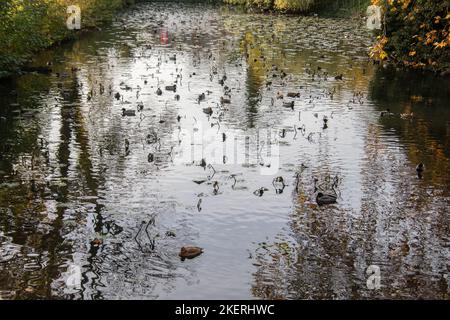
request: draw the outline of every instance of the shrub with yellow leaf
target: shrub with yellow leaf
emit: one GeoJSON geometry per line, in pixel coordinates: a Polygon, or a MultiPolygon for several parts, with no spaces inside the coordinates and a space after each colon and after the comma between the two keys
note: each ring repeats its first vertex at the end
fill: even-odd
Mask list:
{"type": "Polygon", "coordinates": [[[431,70],[437,72],[448,73],[450,66],[450,28],[449,24],[450,18],[449,10],[450,2],[447,0],[372,0],[373,4],[381,6],[385,17],[384,21],[383,36],[380,36],[372,48],[370,55],[373,59],[380,61],[388,60],[397,65],[403,65],[410,68],[431,70]]]}

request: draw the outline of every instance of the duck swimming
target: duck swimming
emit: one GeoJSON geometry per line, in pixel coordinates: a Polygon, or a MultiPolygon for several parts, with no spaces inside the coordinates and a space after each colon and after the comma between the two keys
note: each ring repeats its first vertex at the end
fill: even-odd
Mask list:
{"type": "Polygon", "coordinates": [[[156,92],[157,95],[162,95],[162,91],[159,87],[156,92]]]}
{"type": "Polygon", "coordinates": [[[165,90],[170,91],[176,92],[176,85],[170,85],[172,86],[167,86],[166,85],[165,90]]]}
{"type": "Polygon", "coordinates": [[[298,98],[300,97],[300,93],[296,92],[288,92],[287,95],[288,97],[293,98],[298,98]]]}
{"type": "Polygon", "coordinates": [[[422,175],[424,171],[425,167],[423,163],[419,163],[416,167],[416,171],[418,175],[419,179],[423,178],[422,177],[422,175]]]}
{"type": "Polygon", "coordinates": [[[294,109],[294,101],[289,101],[291,102],[283,102],[283,107],[294,109]]]}
{"type": "Polygon", "coordinates": [[[183,262],[184,260],[185,259],[192,259],[202,254],[203,253],[203,249],[199,247],[191,246],[186,246],[181,248],[179,255],[181,258],[183,262]]]}
{"type": "Polygon", "coordinates": [[[134,116],[136,115],[136,111],[134,110],[128,110],[124,108],[122,108],[122,116],[134,116]]]}
{"type": "Polygon", "coordinates": [[[221,104],[230,104],[231,102],[231,100],[223,97],[222,96],[220,100],[221,104]]]}
{"type": "Polygon", "coordinates": [[[205,100],[206,96],[205,93],[203,93],[199,95],[197,100],[198,100],[199,103],[204,100],[205,100]]]}
{"type": "Polygon", "coordinates": [[[210,116],[213,114],[213,111],[211,107],[207,107],[209,108],[204,108],[203,111],[204,113],[210,116]]]}
{"type": "Polygon", "coordinates": [[[317,194],[316,201],[319,206],[324,205],[333,204],[337,202],[337,197],[336,195],[326,194],[320,192],[317,194]]]}

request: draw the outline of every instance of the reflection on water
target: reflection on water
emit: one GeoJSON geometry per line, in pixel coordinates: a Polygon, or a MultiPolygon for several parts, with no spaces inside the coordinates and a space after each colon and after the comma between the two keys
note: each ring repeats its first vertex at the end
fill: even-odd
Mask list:
{"type": "Polygon", "coordinates": [[[81,299],[134,298],[271,298],[290,299],[329,298],[448,298],[449,276],[449,140],[448,81],[379,71],[368,63],[366,52],[372,40],[361,21],[300,17],[245,15],[215,6],[144,4],[120,16],[112,27],[59,49],[41,54],[35,64],[54,63],[51,76],[28,74],[11,83],[2,82],[0,100],[0,298],[58,298],[81,299]],[[196,142],[188,135],[212,127],[213,143],[220,150],[229,136],[249,136],[247,147],[238,151],[240,158],[258,154],[258,162],[246,163],[225,158],[220,164],[203,155],[189,161],[176,161],[196,142]],[[269,129],[276,133],[280,153],[279,170],[275,175],[262,175],[260,169],[272,163],[261,155],[256,134],[269,129]],[[182,245],[200,245],[206,252],[194,260],[179,261],[178,252],[182,245]],[[378,290],[368,290],[366,269],[371,264],[380,266],[381,286],[378,290]],[[337,190],[337,204],[318,207],[315,200],[318,190],[337,190]],[[66,286],[71,266],[81,267],[80,288],[66,286]],[[417,178],[415,166],[422,161],[426,167],[422,179],[417,178]],[[176,83],[176,92],[166,89],[176,83]],[[123,107],[131,116],[122,114],[123,107]]]}

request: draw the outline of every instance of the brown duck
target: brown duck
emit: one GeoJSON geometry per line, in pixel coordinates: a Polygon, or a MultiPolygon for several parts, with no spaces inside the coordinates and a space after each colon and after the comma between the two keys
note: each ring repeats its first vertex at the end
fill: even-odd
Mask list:
{"type": "Polygon", "coordinates": [[[181,248],[179,256],[180,256],[182,260],[187,259],[192,259],[202,254],[203,253],[203,249],[199,247],[191,246],[187,246],[181,248]]]}

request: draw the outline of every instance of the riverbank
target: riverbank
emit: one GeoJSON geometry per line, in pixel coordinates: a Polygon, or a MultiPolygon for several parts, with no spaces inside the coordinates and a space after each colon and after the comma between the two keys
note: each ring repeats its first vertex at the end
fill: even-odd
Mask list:
{"type": "Polygon", "coordinates": [[[366,8],[370,4],[370,0],[224,0],[226,4],[241,6],[251,10],[261,11],[265,12],[269,11],[283,13],[293,13],[302,14],[317,13],[326,15],[341,16],[346,17],[358,13],[365,12],[366,8]]]}
{"type": "Polygon", "coordinates": [[[32,71],[45,73],[51,71],[50,66],[41,66],[37,69],[25,67],[37,52],[76,38],[81,34],[98,28],[111,20],[117,11],[134,4],[137,0],[90,0],[78,1],[81,12],[81,30],[68,30],[67,23],[68,16],[67,11],[68,6],[72,4],[71,1],[65,0],[59,1],[55,0],[45,1],[19,0],[6,0],[0,6],[0,62],[0,78],[6,77],[23,72],[32,71]]]}

